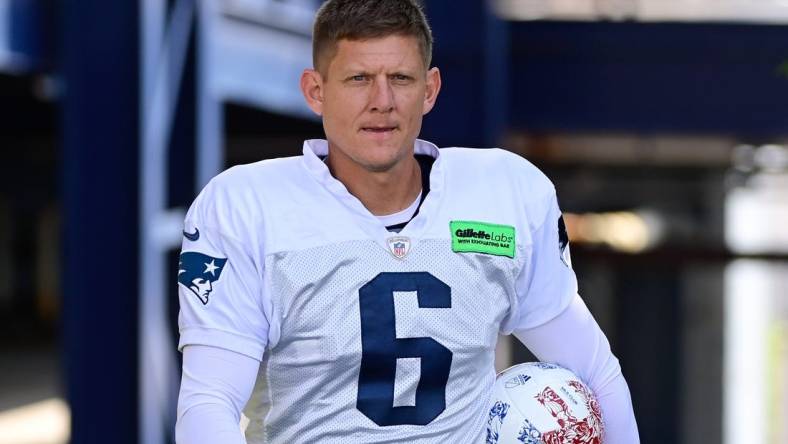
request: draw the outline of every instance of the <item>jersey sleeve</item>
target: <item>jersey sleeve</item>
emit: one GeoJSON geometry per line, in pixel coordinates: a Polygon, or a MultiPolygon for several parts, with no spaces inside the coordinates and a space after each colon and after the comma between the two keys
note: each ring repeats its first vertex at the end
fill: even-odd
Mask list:
{"type": "Polygon", "coordinates": [[[541,361],[556,363],[571,370],[591,388],[600,404],[605,431],[604,443],[609,444],[636,444],[640,442],[629,389],[618,361],[611,351],[609,342],[580,297],[576,294],[567,309],[554,318],[539,326],[531,329],[516,330],[512,333],[541,361]]]}
{"type": "Polygon", "coordinates": [[[202,345],[222,348],[261,360],[268,338],[270,308],[263,294],[263,267],[256,230],[250,229],[256,225],[252,218],[244,213],[245,207],[233,201],[233,190],[216,184],[214,179],[200,194],[188,212],[184,224],[184,237],[178,266],[180,351],[187,345],[202,345]]]}
{"type": "Polygon", "coordinates": [[[526,257],[523,267],[515,283],[517,302],[513,304],[514,310],[504,328],[503,333],[510,334],[513,330],[533,328],[550,320],[564,311],[569,305],[577,292],[577,283],[575,274],[571,266],[567,233],[554,189],[550,183],[549,191],[543,199],[532,206],[528,212],[531,217],[536,216],[533,226],[529,226],[530,244],[526,249],[526,257]]]}

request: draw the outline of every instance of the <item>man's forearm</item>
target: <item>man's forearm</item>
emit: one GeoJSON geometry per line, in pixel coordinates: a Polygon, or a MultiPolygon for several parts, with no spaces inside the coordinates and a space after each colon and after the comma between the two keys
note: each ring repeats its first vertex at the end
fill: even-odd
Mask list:
{"type": "Polygon", "coordinates": [[[239,425],[241,411],[248,400],[253,388],[260,362],[245,355],[214,347],[190,345],[184,348],[183,373],[178,404],[178,416],[176,426],[176,443],[181,444],[246,444],[239,425]]]}
{"type": "Polygon", "coordinates": [[[607,339],[579,296],[576,296],[568,308],[554,319],[540,326],[524,330],[515,330],[514,335],[542,361],[555,363],[570,369],[592,389],[601,407],[605,429],[605,444],[639,444],[639,438],[629,390],[618,361],[612,353],[607,339]]]}
{"type": "Polygon", "coordinates": [[[213,444],[217,443],[230,444],[246,444],[236,416],[225,405],[205,403],[191,408],[178,418],[176,426],[176,444],[213,444]]]}

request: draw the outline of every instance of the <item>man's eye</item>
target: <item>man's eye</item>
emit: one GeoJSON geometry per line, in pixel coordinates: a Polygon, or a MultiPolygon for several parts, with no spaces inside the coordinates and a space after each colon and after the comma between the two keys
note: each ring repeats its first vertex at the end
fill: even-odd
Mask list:
{"type": "Polygon", "coordinates": [[[405,84],[411,81],[412,79],[410,76],[402,74],[396,74],[392,76],[392,80],[397,83],[400,84],[405,84]]]}
{"type": "Polygon", "coordinates": [[[356,75],[351,77],[351,80],[356,81],[362,81],[366,80],[366,76],[364,75],[356,75]]]}

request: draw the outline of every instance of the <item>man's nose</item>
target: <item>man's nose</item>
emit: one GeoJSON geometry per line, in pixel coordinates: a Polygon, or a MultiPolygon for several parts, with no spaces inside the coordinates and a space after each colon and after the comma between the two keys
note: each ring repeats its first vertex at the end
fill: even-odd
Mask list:
{"type": "Polygon", "coordinates": [[[370,106],[372,111],[382,112],[386,113],[391,111],[394,107],[394,101],[393,90],[387,78],[383,77],[378,77],[374,82],[371,89],[370,106]]]}

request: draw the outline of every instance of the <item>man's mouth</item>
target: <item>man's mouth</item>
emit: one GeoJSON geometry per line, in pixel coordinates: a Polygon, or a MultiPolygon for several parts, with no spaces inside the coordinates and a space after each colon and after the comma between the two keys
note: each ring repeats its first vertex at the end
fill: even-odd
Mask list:
{"type": "Polygon", "coordinates": [[[372,127],[361,127],[362,131],[373,133],[384,133],[396,130],[399,127],[393,126],[376,126],[372,127]]]}

